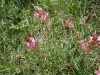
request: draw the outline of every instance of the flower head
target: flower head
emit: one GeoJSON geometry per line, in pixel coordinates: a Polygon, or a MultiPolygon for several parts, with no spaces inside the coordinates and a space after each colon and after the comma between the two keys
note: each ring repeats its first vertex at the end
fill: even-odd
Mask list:
{"type": "Polygon", "coordinates": [[[46,21],[49,14],[49,13],[44,12],[44,15],[43,13],[41,17],[42,19],[42,20],[46,21]]]}
{"type": "Polygon", "coordinates": [[[40,18],[43,12],[42,8],[37,8],[35,13],[34,16],[38,18],[39,16],[40,18]]]}
{"type": "Polygon", "coordinates": [[[92,36],[89,36],[88,45],[89,43],[89,48],[93,49],[93,48],[97,47],[99,42],[98,41],[98,36],[94,33],[93,32],[92,36]]]}
{"type": "Polygon", "coordinates": [[[65,20],[65,22],[68,26],[70,28],[74,28],[73,22],[68,20],[65,20]]]}
{"type": "Polygon", "coordinates": [[[100,75],[100,70],[96,71],[95,70],[95,75],[100,75]]]}
{"type": "Polygon", "coordinates": [[[46,21],[49,14],[48,12],[43,11],[43,9],[41,8],[37,8],[35,13],[34,16],[38,18],[40,18],[44,21],[46,21]]]}
{"type": "Polygon", "coordinates": [[[28,49],[30,49],[30,50],[35,48],[37,43],[38,43],[38,40],[36,40],[32,37],[28,37],[27,35],[24,35],[25,41],[25,43],[28,49]]]}
{"type": "Polygon", "coordinates": [[[88,38],[88,42],[87,43],[83,43],[82,39],[81,41],[80,39],[78,42],[81,46],[82,50],[87,50],[96,48],[98,45],[100,40],[100,36],[99,38],[94,32],[91,37],[90,35],[88,38]]]}

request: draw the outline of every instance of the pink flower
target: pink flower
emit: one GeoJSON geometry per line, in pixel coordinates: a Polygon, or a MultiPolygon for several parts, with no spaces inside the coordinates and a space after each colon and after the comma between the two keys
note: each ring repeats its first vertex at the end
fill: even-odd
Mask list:
{"type": "Polygon", "coordinates": [[[98,41],[100,41],[100,36],[98,36],[98,41]]]}
{"type": "Polygon", "coordinates": [[[88,40],[89,48],[91,48],[92,49],[97,47],[99,43],[98,41],[98,37],[94,32],[91,37],[90,35],[89,38],[89,42],[88,40]]]}
{"type": "Polygon", "coordinates": [[[81,45],[82,50],[87,50],[88,48],[85,44],[83,45],[81,45]]]}
{"type": "Polygon", "coordinates": [[[30,50],[35,48],[37,43],[38,43],[38,40],[35,40],[32,36],[31,38],[26,34],[24,34],[25,43],[28,49],[30,49],[30,50]]]}
{"type": "Polygon", "coordinates": [[[65,22],[68,26],[70,28],[74,28],[73,23],[72,21],[66,20],[65,21],[65,22]]]}
{"type": "Polygon", "coordinates": [[[30,40],[25,42],[28,49],[34,49],[38,41],[38,40],[33,39],[35,38],[30,38],[28,39],[30,40]]]}
{"type": "Polygon", "coordinates": [[[100,75],[100,70],[96,71],[95,70],[95,75],[100,75]]]}
{"type": "Polygon", "coordinates": [[[44,21],[46,21],[49,14],[50,13],[46,13],[46,12],[41,9],[43,8],[37,8],[37,9],[34,15],[35,17],[40,18],[44,21]]]}
{"type": "Polygon", "coordinates": [[[88,42],[84,44],[82,40],[79,40],[78,42],[81,46],[82,50],[94,49],[95,48],[98,46],[100,40],[100,36],[99,38],[94,32],[91,37],[90,35],[88,38],[88,42]]]}
{"type": "Polygon", "coordinates": [[[87,50],[88,48],[86,44],[84,44],[82,40],[79,40],[78,42],[81,46],[82,50],[87,50]]]}
{"type": "Polygon", "coordinates": [[[37,8],[35,13],[34,16],[38,18],[39,16],[40,18],[43,12],[42,8],[37,8]]]}
{"type": "Polygon", "coordinates": [[[34,16],[38,18],[40,15],[39,13],[35,12],[34,16]]]}
{"type": "Polygon", "coordinates": [[[49,13],[44,12],[46,13],[42,14],[41,19],[42,17],[42,20],[46,21],[49,14],[49,13]]]}

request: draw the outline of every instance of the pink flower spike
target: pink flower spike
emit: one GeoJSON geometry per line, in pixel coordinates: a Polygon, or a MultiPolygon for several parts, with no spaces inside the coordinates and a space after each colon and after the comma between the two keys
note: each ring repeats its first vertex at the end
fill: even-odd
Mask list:
{"type": "Polygon", "coordinates": [[[42,14],[43,11],[42,8],[37,8],[36,12],[39,12],[37,13],[42,14]]]}
{"type": "Polygon", "coordinates": [[[28,49],[34,49],[35,48],[38,41],[39,40],[35,40],[34,38],[30,38],[28,39],[30,40],[25,42],[28,49]]]}
{"type": "Polygon", "coordinates": [[[35,13],[34,16],[38,18],[39,16],[40,18],[43,12],[42,8],[37,8],[35,13]]]}
{"type": "Polygon", "coordinates": [[[50,13],[43,12],[45,13],[41,16],[42,20],[46,21],[49,14],[50,13]]]}
{"type": "Polygon", "coordinates": [[[46,13],[46,12],[41,9],[43,8],[37,8],[37,9],[34,15],[35,17],[40,18],[44,21],[46,21],[49,14],[50,13],[46,13]]]}
{"type": "Polygon", "coordinates": [[[100,70],[96,71],[95,70],[95,75],[100,75],[100,70]]]}
{"type": "Polygon", "coordinates": [[[74,28],[73,23],[72,21],[66,20],[65,21],[65,22],[68,26],[70,28],[74,28]]]}

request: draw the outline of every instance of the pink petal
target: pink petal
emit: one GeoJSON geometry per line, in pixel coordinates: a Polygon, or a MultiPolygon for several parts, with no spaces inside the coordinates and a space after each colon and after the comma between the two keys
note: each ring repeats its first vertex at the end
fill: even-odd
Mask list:
{"type": "Polygon", "coordinates": [[[98,41],[100,41],[100,36],[98,36],[98,41]]]}
{"type": "Polygon", "coordinates": [[[42,14],[41,19],[42,17],[42,20],[46,21],[49,14],[45,12],[46,13],[42,14]]]}
{"type": "Polygon", "coordinates": [[[36,12],[40,14],[44,13],[43,12],[42,8],[37,8],[36,12]]]}
{"type": "Polygon", "coordinates": [[[35,12],[34,16],[38,18],[40,15],[39,13],[35,12]]]}
{"type": "Polygon", "coordinates": [[[100,75],[100,70],[96,71],[95,70],[95,75],[100,75]]]}
{"type": "Polygon", "coordinates": [[[28,49],[32,49],[35,48],[36,45],[38,41],[33,38],[28,39],[31,41],[25,42],[28,49]]]}
{"type": "Polygon", "coordinates": [[[81,45],[83,45],[84,44],[82,40],[80,40],[77,42],[81,45]]]}
{"type": "Polygon", "coordinates": [[[92,38],[94,37],[89,36],[88,44],[89,42],[91,44],[93,42],[92,38]]]}
{"type": "Polygon", "coordinates": [[[84,45],[81,46],[82,50],[87,50],[88,48],[84,45]]]}
{"type": "Polygon", "coordinates": [[[73,22],[68,20],[65,20],[65,22],[68,26],[69,28],[73,28],[74,26],[73,27],[73,22]]]}

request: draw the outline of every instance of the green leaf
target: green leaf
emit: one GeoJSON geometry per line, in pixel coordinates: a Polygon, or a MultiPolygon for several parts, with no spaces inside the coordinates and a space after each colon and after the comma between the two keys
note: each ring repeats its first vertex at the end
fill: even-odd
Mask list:
{"type": "Polygon", "coordinates": [[[29,57],[29,53],[27,52],[25,55],[26,59],[27,58],[29,57]]]}
{"type": "Polygon", "coordinates": [[[82,75],[78,69],[74,67],[74,71],[76,75],[82,75]]]}

